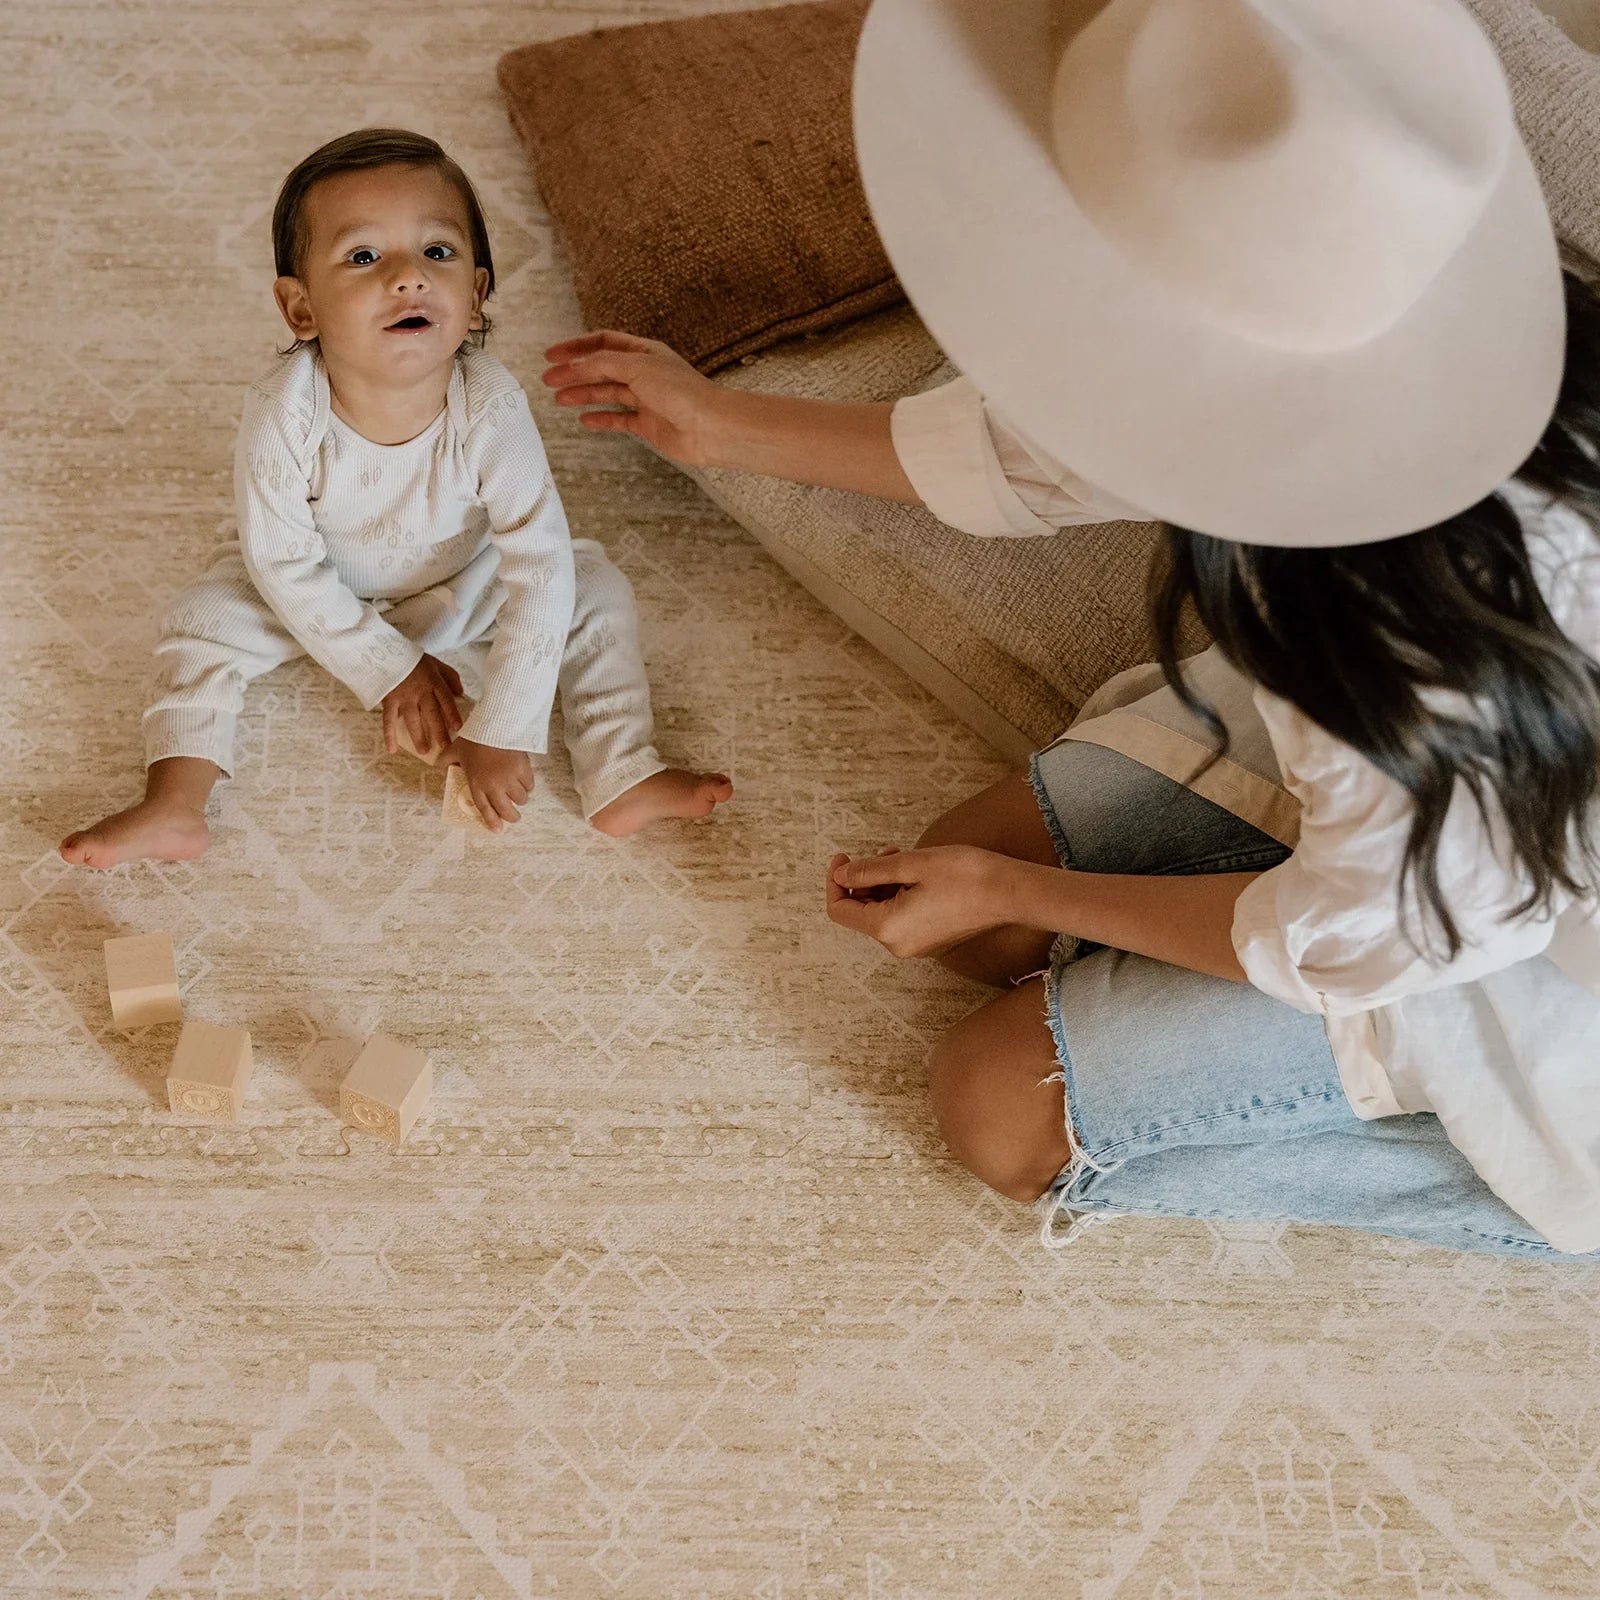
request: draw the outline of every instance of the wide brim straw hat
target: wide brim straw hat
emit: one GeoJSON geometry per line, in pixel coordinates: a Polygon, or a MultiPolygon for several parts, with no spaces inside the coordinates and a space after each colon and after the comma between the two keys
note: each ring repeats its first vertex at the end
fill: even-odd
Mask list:
{"type": "Polygon", "coordinates": [[[1525,461],[1552,413],[1563,367],[1564,313],[1557,245],[1496,54],[1460,0],[989,0],[874,0],[861,39],[854,80],[854,127],[867,197],[888,254],[914,306],[954,362],[1019,433],[1094,485],[1160,519],[1240,542],[1306,546],[1368,542],[1432,526],[1487,496],[1525,461]]]}

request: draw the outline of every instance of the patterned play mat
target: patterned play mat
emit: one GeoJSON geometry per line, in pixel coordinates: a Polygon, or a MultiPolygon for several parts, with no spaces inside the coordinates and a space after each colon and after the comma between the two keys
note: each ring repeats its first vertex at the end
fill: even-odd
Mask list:
{"type": "Polygon", "coordinates": [[[565,271],[494,89],[497,55],[532,38],[711,7],[659,0],[8,0],[0,11],[7,370],[0,388],[0,823],[0,1597],[689,1600],[1066,1600],[1592,1600],[1600,1589],[1600,1270],[1538,1267],[1311,1229],[1118,1222],[1057,1257],[1039,1249],[1033,1215],[987,1193],[941,1151],[923,1092],[925,1049],[980,993],[849,939],[820,915],[826,856],[896,842],[1001,769],[975,738],[798,589],[681,476],[629,445],[584,434],[537,389],[542,346],[577,326],[565,271]],[[152,621],[230,517],[232,430],[243,390],[279,342],[265,227],[275,184],[312,144],[368,122],[402,122],[443,138],[483,188],[501,271],[493,348],[531,389],[575,532],[602,540],[638,588],[665,751],[733,774],[737,800],[715,819],[616,843],[584,828],[556,758],[524,823],[501,842],[440,830],[438,775],[382,750],[376,720],[304,663],[273,675],[249,701],[240,776],[214,802],[214,851],[199,865],[68,872],[53,853],[60,834],[133,796],[152,621]],[[161,1087],[176,1028],[114,1029],[99,954],[109,935],[170,932],[189,1014],[252,1030],[255,1073],[238,1127],[173,1118],[161,1087]],[[360,1039],[381,1030],[430,1053],[434,1100],[400,1152],[340,1128],[336,1087],[360,1039]]]}

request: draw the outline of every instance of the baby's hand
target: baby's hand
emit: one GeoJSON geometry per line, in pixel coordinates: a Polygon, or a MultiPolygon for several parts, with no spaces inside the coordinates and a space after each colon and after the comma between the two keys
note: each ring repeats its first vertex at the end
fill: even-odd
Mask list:
{"type": "Polygon", "coordinates": [[[492,747],[457,737],[447,754],[446,764],[458,764],[462,767],[472,799],[485,826],[493,831],[501,831],[506,823],[520,820],[519,807],[527,802],[534,785],[534,775],[531,760],[526,752],[492,747]]]}
{"type": "Polygon", "coordinates": [[[617,406],[626,409],[614,411],[584,410],[580,421],[593,430],[626,432],[637,436],[673,460],[686,465],[714,465],[709,454],[712,414],[723,391],[663,342],[608,329],[564,341],[546,350],[551,365],[543,375],[543,383],[556,391],[556,403],[572,407],[617,406]]]}
{"type": "Polygon", "coordinates": [[[462,680],[452,667],[425,654],[413,669],[382,701],[382,721],[386,750],[392,754],[399,750],[398,730],[403,724],[415,750],[426,759],[449,744],[463,722],[455,698],[463,692],[462,680]]]}

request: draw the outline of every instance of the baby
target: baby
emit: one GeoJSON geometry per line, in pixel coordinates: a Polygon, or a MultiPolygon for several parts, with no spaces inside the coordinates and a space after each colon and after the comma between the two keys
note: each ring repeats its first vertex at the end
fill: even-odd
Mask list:
{"type": "Polygon", "coordinates": [[[236,725],[248,681],[307,653],[372,709],[381,705],[386,749],[397,751],[403,729],[413,747],[460,765],[481,818],[494,831],[516,820],[535,783],[530,755],[544,752],[557,688],[582,812],[598,830],[622,837],[665,817],[702,817],[733,794],[727,778],[666,767],[653,747],[651,710],[630,586],[594,541],[572,541],[525,395],[505,368],[481,348],[494,273],[484,217],[469,179],[434,140],[397,129],[364,129],[328,143],[301,162],[282,184],[273,216],[277,304],[297,343],[247,394],[235,455],[238,540],[218,549],[202,579],[178,598],[161,626],[156,695],[144,718],[148,786],[143,801],[63,840],[63,859],[101,869],[131,859],[193,860],[208,847],[204,805],[218,778],[231,771],[236,725]],[[480,699],[463,722],[457,703],[462,681],[438,653],[490,640],[480,699]]]}

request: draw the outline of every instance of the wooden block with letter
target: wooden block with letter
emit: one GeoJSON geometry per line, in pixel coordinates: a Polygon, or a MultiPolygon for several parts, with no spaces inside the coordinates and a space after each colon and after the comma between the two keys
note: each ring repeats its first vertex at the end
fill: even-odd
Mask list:
{"type": "Polygon", "coordinates": [[[435,746],[425,752],[416,747],[404,722],[402,720],[396,728],[396,742],[400,751],[421,760],[430,765],[434,764],[443,750],[444,746],[435,746]]]}
{"type": "Polygon", "coordinates": [[[472,797],[463,768],[453,763],[447,770],[441,817],[447,826],[492,832],[485,823],[472,797]]]}
{"type": "MultiPolygon", "coordinates": [[[[398,724],[396,730],[396,741],[400,750],[430,765],[435,764],[446,747],[441,745],[432,747],[426,751],[418,750],[403,719],[398,724]]],[[[457,705],[463,720],[471,713],[474,703],[470,698],[458,697],[457,705]]]]}
{"type": "Polygon", "coordinates": [[[432,1065],[424,1052],[380,1034],[373,1036],[363,1048],[340,1086],[340,1112],[344,1123],[376,1135],[398,1148],[432,1095],[432,1065]]]}
{"type": "Polygon", "coordinates": [[[167,1078],[169,1105],[173,1112],[237,1122],[252,1072],[252,1045],[247,1029],[222,1026],[191,1018],[185,1022],[167,1078]]]}
{"type": "Polygon", "coordinates": [[[182,1012],[172,943],[166,933],[113,938],[105,941],[104,952],[112,1017],[117,1026],[125,1028],[181,1020],[182,1012]]]}

